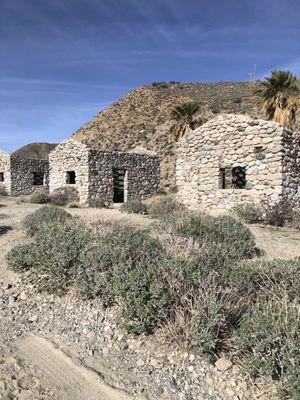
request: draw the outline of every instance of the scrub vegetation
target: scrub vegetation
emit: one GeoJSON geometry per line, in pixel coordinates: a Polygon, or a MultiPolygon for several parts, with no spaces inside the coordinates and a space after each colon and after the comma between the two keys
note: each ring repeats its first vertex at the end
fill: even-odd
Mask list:
{"type": "Polygon", "coordinates": [[[60,208],[52,206],[44,206],[26,218],[23,223],[31,242],[14,247],[7,255],[8,267],[14,271],[26,273],[39,291],[63,295],[70,289],[75,290],[82,299],[99,299],[105,307],[118,306],[125,330],[133,334],[153,333],[159,329],[179,344],[201,353],[212,362],[222,355],[237,360],[254,377],[267,376],[279,381],[280,393],[284,398],[297,398],[299,391],[297,384],[300,356],[299,327],[300,259],[263,261],[258,257],[260,253],[250,229],[241,222],[230,216],[212,217],[206,214],[192,213],[182,209],[178,211],[178,203],[172,203],[175,208],[164,215],[154,207],[159,218],[147,229],[114,227],[104,230],[99,225],[87,225],[60,208]]]}

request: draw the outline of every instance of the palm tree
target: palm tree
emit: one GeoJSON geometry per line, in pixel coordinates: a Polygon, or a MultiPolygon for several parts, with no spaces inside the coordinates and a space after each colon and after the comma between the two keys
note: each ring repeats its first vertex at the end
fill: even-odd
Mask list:
{"type": "Polygon", "coordinates": [[[298,98],[296,97],[299,93],[299,88],[297,84],[297,77],[288,71],[276,70],[271,72],[271,76],[265,78],[260,87],[256,92],[260,97],[262,105],[269,120],[275,121],[288,128],[293,128],[296,122],[296,112],[300,103],[298,98]]]}
{"type": "Polygon", "coordinates": [[[199,109],[199,103],[191,101],[190,102],[186,102],[176,106],[171,110],[171,119],[177,122],[172,126],[171,131],[174,135],[176,143],[190,131],[194,128],[194,122],[193,120],[195,115],[199,109]]]}

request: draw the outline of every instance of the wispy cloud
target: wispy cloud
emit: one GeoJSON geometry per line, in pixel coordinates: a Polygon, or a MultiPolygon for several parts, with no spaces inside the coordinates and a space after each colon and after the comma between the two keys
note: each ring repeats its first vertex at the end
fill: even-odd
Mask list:
{"type": "Polygon", "coordinates": [[[103,89],[128,89],[128,86],[124,85],[104,84],[73,81],[46,80],[42,79],[14,78],[16,77],[7,77],[3,78],[0,78],[0,85],[17,85],[36,86],[40,86],[45,87],[43,86],[62,87],[92,88],[103,89]]]}

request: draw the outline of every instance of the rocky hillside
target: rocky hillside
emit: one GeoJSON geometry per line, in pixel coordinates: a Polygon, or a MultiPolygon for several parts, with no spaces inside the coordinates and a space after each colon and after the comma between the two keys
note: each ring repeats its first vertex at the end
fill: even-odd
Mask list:
{"type": "Polygon", "coordinates": [[[138,146],[158,153],[162,159],[162,187],[166,189],[171,188],[175,185],[175,178],[174,174],[175,160],[174,154],[176,143],[170,131],[173,122],[170,118],[170,110],[181,101],[193,100],[199,102],[200,108],[196,119],[201,118],[210,119],[220,113],[240,113],[258,117],[264,116],[257,106],[257,99],[253,92],[259,83],[237,82],[222,82],[218,83],[161,83],[140,87],[101,112],[74,134],[73,138],[97,148],[126,151],[131,150],[138,146]]]}
{"type": "Polygon", "coordinates": [[[30,159],[47,159],[50,152],[51,151],[57,146],[57,144],[43,143],[31,143],[17,150],[11,154],[14,158],[15,157],[30,159]]]}

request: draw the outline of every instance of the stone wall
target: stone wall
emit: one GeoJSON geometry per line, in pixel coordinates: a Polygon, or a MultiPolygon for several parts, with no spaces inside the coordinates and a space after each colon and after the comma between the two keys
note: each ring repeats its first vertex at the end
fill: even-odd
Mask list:
{"type": "Polygon", "coordinates": [[[49,184],[49,164],[47,160],[35,160],[31,159],[19,158],[10,157],[11,177],[11,187],[10,194],[14,196],[23,195],[28,195],[38,191],[44,190],[48,190],[49,184]],[[40,174],[44,176],[44,185],[34,185],[34,173],[40,174]]]}
{"type": "Polygon", "coordinates": [[[50,172],[50,193],[58,188],[66,186],[71,186],[78,189],[81,203],[85,203],[89,198],[100,198],[111,204],[113,200],[113,169],[122,169],[126,170],[125,181],[126,200],[134,198],[144,199],[155,194],[159,184],[159,158],[152,155],[103,151],[90,149],[84,144],[69,139],[58,146],[49,154],[50,172]],[[76,176],[76,184],[68,185],[66,182],[67,171],[74,171],[76,176]]]}
{"type": "Polygon", "coordinates": [[[109,203],[113,203],[113,169],[122,169],[126,171],[125,180],[125,200],[136,199],[142,200],[150,197],[154,195],[158,189],[160,174],[160,165],[158,157],[152,155],[105,151],[91,150],[89,154],[90,178],[89,194],[90,198],[101,198],[109,203]]]}
{"type": "Polygon", "coordinates": [[[4,178],[4,182],[0,182],[0,193],[5,193],[10,194],[11,181],[10,172],[10,155],[0,150],[0,173],[3,173],[4,178]]]}
{"type": "Polygon", "coordinates": [[[300,203],[300,138],[299,134],[291,131],[285,130],[282,140],[283,149],[282,154],[282,161],[283,183],[283,198],[287,200],[290,204],[299,205],[300,203]]]}
{"type": "Polygon", "coordinates": [[[49,154],[50,176],[50,180],[49,187],[50,193],[59,188],[64,187],[73,187],[77,189],[82,203],[87,201],[89,193],[89,168],[88,161],[89,159],[87,146],[71,139],[68,139],[59,145],[49,154]],[[67,184],[67,171],[74,171],[76,176],[76,184],[67,184]]]}
{"type": "Polygon", "coordinates": [[[291,170],[296,169],[297,157],[294,153],[295,134],[270,121],[258,120],[242,115],[225,114],[217,117],[191,133],[179,143],[177,150],[176,177],[179,199],[192,208],[207,207],[229,208],[242,202],[258,203],[263,200],[274,202],[278,201],[284,194],[296,199],[299,185],[295,173],[291,176],[291,170]],[[232,182],[227,182],[226,189],[221,189],[220,176],[222,167],[231,176],[232,170],[237,167],[244,167],[246,174],[246,183],[245,188],[239,189],[232,187],[232,182]]]}

